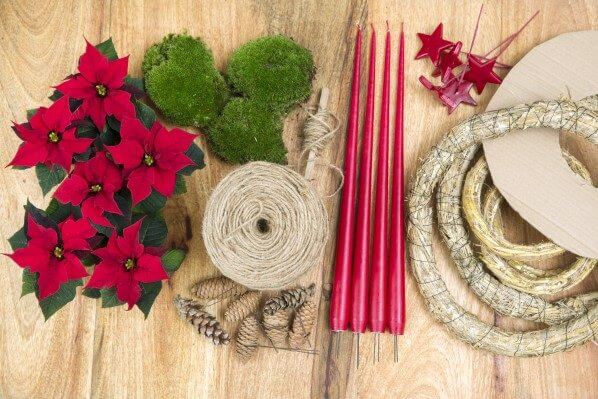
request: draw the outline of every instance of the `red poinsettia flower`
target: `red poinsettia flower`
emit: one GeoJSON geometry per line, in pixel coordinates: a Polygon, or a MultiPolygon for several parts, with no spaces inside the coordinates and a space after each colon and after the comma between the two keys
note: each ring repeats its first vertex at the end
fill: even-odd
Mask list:
{"type": "Polygon", "coordinates": [[[21,267],[29,269],[32,273],[38,273],[39,301],[57,292],[62,284],[70,280],[80,279],[88,275],[88,274],[80,259],[75,255],[75,251],[91,250],[87,240],[95,235],[95,231],[86,219],[75,220],[70,217],[58,225],[58,232],[52,228],[47,228],[39,225],[30,215],[27,220],[27,235],[29,239],[26,247],[18,249],[12,254],[7,255],[21,267]]]}
{"type": "Polygon", "coordinates": [[[135,116],[135,108],[131,101],[131,94],[122,89],[128,68],[128,56],[111,61],[87,41],[86,52],[80,57],[78,69],[80,73],[66,80],[55,88],[66,95],[83,101],[80,111],[83,115],[89,115],[100,131],[104,129],[107,115],[112,115],[120,120],[127,116],[135,116]]]}
{"type": "Polygon", "coordinates": [[[103,214],[104,211],[121,215],[122,213],[113,196],[123,185],[122,171],[111,161],[106,157],[106,153],[100,152],[88,161],[76,163],[72,174],[64,181],[60,185],[53,196],[62,203],[70,203],[81,207],[83,216],[96,224],[109,227],[112,225],[103,214]]]}
{"type": "Polygon", "coordinates": [[[158,249],[154,247],[146,247],[139,242],[139,232],[142,220],[124,229],[122,237],[115,234],[111,235],[106,246],[95,250],[94,254],[102,259],[95,269],[86,287],[99,289],[116,287],[117,298],[121,301],[127,303],[129,311],[137,303],[141,295],[141,288],[139,283],[149,283],[168,279],[168,276],[162,265],[160,256],[157,255],[158,249]]]}
{"type": "Polygon", "coordinates": [[[121,122],[121,142],[117,145],[107,147],[110,153],[117,164],[123,165],[128,176],[127,186],[131,192],[133,203],[137,204],[151,194],[153,188],[166,197],[173,195],[176,179],[176,173],[187,166],[193,165],[193,161],[186,156],[185,152],[193,142],[195,135],[176,128],[169,131],[156,121],[149,131],[138,119],[126,118],[121,122]]]}
{"type": "Polygon", "coordinates": [[[75,137],[76,128],[71,126],[73,115],[69,109],[69,98],[63,97],[47,108],[41,106],[26,124],[14,124],[14,128],[17,134],[24,142],[19,148],[14,158],[9,164],[13,166],[30,167],[40,164],[44,164],[48,166],[59,165],[68,171],[71,165],[73,154],[85,152],[93,139],[75,137]]]}

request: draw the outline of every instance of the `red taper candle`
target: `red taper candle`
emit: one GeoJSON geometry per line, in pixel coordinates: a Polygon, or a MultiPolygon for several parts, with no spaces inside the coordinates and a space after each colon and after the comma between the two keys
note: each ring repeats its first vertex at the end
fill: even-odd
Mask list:
{"type": "Polygon", "coordinates": [[[356,220],[353,263],[351,323],[351,331],[358,333],[364,333],[367,325],[369,276],[370,258],[370,230],[372,149],[374,117],[375,75],[376,53],[376,38],[375,31],[372,27],[369,58],[369,70],[363,138],[361,150],[357,213],[356,220]]]}
{"type": "Polygon", "coordinates": [[[393,152],[394,159],[393,164],[392,189],[391,222],[389,258],[389,328],[391,333],[395,335],[403,335],[405,325],[405,265],[404,250],[405,246],[404,239],[404,186],[403,182],[404,174],[403,146],[404,104],[404,34],[401,29],[399,49],[398,76],[395,121],[395,132],[393,152]]]}
{"type": "Polygon", "coordinates": [[[353,240],[355,217],[355,211],[354,207],[356,187],[356,159],[358,135],[359,107],[362,30],[358,27],[355,45],[352,84],[348,120],[344,168],[344,185],[341,198],[339,215],[335,264],[330,310],[330,327],[332,331],[346,331],[349,320],[350,289],[353,248],[353,240]]]}
{"type": "Polygon", "coordinates": [[[387,29],[385,44],[385,57],[383,77],[382,98],[378,144],[378,156],[374,226],[372,250],[371,269],[370,308],[369,327],[372,332],[383,333],[387,325],[387,303],[388,299],[386,295],[388,282],[387,280],[388,270],[388,163],[389,108],[390,86],[390,33],[387,29]]]}

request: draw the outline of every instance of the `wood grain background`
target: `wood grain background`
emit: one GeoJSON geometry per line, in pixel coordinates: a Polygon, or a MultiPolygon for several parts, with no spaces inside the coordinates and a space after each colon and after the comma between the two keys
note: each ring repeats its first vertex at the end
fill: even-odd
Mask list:
{"type": "MultiPolygon", "coordinates": [[[[200,229],[206,199],[214,185],[232,169],[207,153],[208,166],[188,180],[189,192],[168,202],[167,219],[171,229],[170,242],[189,245],[190,256],[163,290],[147,320],[136,310],[128,312],[121,308],[101,309],[98,302],[80,296],[45,324],[33,296],[20,299],[21,271],[4,257],[0,261],[0,397],[5,398],[170,398],[191,397],[214,398],[324,398],[598,398],[598,348],[593,343],[567,353],[536,359],[513,359],[474,350],[449,335],[428,313],[410,274],[407,284],[409,318],[405,336],[399,340],[399,363],[392,362],[392,337],[382,337],[381,362],[373,364],[372,336],[361,337],[361,367],[355,368],[355,343],[352,334],[342,335],[338,353],[334,353],[327,325],[328,295],[332,271],[333,233],[321,268],[304,277],[303,282],[314,281],[323,286],[315,345],[317,356],[263,349],[248,365],[241,365],[230,348],[215,348],[179,320],[170,303],[175,293],[184,293],[194,280],[217,274],[205,255],[200,229]]],[[[83,36],[95,43],[113,37],[120,55],[130,54],[130,73],[138,76],[145,49],[168,33],[185,31],[202,37],[213,50],[219,68],[224,67],[231,52],[246,41],[267,34],[284,33],[313,51],[318,68],[315,87],[331,87],[331,107],[341,118],[344,132],[351,67],[351,49],[356,24],[372,24],[382,32],[386,18],[395,34],[404,20],[407,37],[406,120],[406,175],[411,176],[419,159],[447,129],[472,113],[482,111],[494,90],[489,89],[482,95],[477,108],[463,106],[450,117],[418,83],[417,76],[432,72],[428,62],[412,60],[419,45],[415,32],[429,32],[442,20],[447,38],[469,42],[481,2],[353,0],[325,1],[231,1],[149,0],[117,1],[0,1],[0,164],[8,163],[20,142],[10,129],[10,120],[23,121],[26,109],[48,103],[49,87],[73,71],[84,48],[83,36]]],[[[508,36],[539,8],[540,14],[501,58],[503,62],[514,63],[535,45],[563,32],[598,28],[598,4],[595,0],[521,1],[487,1],[475,50],[483,53],[508,36]]],[[[19,226],[27,198],[39,206],[46,205],[32,171],[0,170],[1,252],[10,251],[6,240],[19,226]]],[[[438,244],[439,265],[458,301],[481,317],[503,327],[530,328],[535,326],[499,317],[470,293],[449,261],[446,249],[438,244]]],[[[298,132],[306,116],[299,109],[288,117],[284,130],[290,163],[296,163],[301,144],[298,132]]],[[[542,238],[510,212],[506,212],[510,237],[525,242],[542,238]]],[[[597,150],[565,137],[566,144],[598,176],[597,150]]],[[[337,182],[325,168],[316,169],[316,186],[323,195],[332,192],[337,182]]],[[[335,139],[323,159],[342,166],[344,134],[335,139]]],[[[334,232],[339,198],[325,200],[334,232]]],[[[598,288],[597,272],[573,292],[598,288]]],[[[381,50],[377,65],[382,66],[381,50]]]]}

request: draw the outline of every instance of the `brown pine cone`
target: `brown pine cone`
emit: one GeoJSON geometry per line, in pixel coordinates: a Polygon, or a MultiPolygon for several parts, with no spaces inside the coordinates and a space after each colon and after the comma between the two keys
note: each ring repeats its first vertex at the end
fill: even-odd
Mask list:
{"type": "Polygon", "coordinates": [[[174,300],[174,304],[178,311],[180,316],[196,328],[199,333],[204,335],[208,338],[210,338],[215,345],[225,345],[229,343],[230,339],[229,334],[221,328],[220,323],[216,320],[214,316],[206,312],[198,302],[177,295],[177,296],[174,300]]]}
{"type": "Polygon", "coordinates": [[[317,318],[318,310],[316,304],[312,301],[308,300],[296,311],[291,330],[289,333],[289,343],[292,348],[301,348],[308,340],[317,318]]]}
{"type": "Polygon", "coordinates": [[[219,299],[237,296],[245,292],[247,289],[243,286],[224,276],[220,276],[200,281],[191,287],[191,293],[201,299],[219,299]]]}
{"type": "Polygon", "coordinates": [[[238,330],[236,338],[236,352],[243,362],[245,362],[251,358],[256,352],[259,339],[259,329],[260,331],[259,323],[255,316],[251,315],[244,318],[238,330]]]}
{"type": "Polygon", "coordinates": [[[230,303],[227,307],[224,317],[226,321],[232,322],[241,320],[250,314],[256,311],[259,305],[261,297],[261,293],[256,291],[248,291],[232,301],[230,303]]]}
{"type": "Polygon", "coordinates": [[[315,293],[315,284],[312,284],[306,288],[300,287],[290,290],[283,291],[279,296],[269,299],[266,303],[263,310],[265,314],[269,314],[271,315],[278,310],[291,308],[295,309],[299,307],[315,293]]]}
{"type": "Polygon", "coordinates": [[[287,309],[276,310],[273,314],[268,314],[264,313],[263,318],[263,327],[266,335],[274,347],[282,347],[286,346],[286,340],[289,330],[291,311],[287,309]]]}

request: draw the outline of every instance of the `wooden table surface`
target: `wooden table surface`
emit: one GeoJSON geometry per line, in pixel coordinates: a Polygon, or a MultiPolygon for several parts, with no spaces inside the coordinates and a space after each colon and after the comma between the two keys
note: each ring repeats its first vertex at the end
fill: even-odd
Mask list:
{"type": "MultiPolygon", "coordinates": [[[[567,353],[535,359],[514,359],[475,350],[450,335],[428,312],[409,272],[407,277],[408,321],[405,336],[399,339],[399,362],[393,363],[392,337],[382,336],[380,363],[374,364],[372,335],[361,337],[361,366],[356,369],[354,337],[348,333],[341,336],[338,355],[333,350],[327,320],[338,198],[325,199],[332,230],[323,265],[302,278],[302,282],[318,282],[319,322],[312,344],[318,352],[317,356],[264,349],[247,365],[241,365],[230,348],[215,348],[179,319],[172,306],[173,295],[186,292],[193,281],[217,274],[207,257],[201,238],[202,216],[209,191],[234,167],[222,163],[207,151],[207,167],[188,180],[188,193],[168,201],[166,216],[171,232],[170,242],[187,244],[191,253],[170,282],[165,285],[147,321],[137,309],[127,312],[123,308],[101,309],[98,302],[79,296],[45,323],[33,295],[20,299],[21,270],[4,257],[0,261],[0,397],[5,398],[181,398],[305,398],[309,397],[394,398],[598,398],[598,347],[591,343],[567,353]],[[184,227],[189,217],[192,236],[189,240],[184,227]]],[[[96,44],[112,36],[120,55],[130,54],[130,74],[139,76],[144,50],[170,32],[186,32],[202,37],[213,50],[218,67],[223,68],[232,51],[249,40],[268,34],[281,33],[291,36],[314,53],[317,69],[314,87],[328,86],[331,90],[331,109],[341,117],[341,133],[324,153],[322,162],[342,163],[355,25],[372,23],[382,33],[387,18],[397,39],[401,21],[405,21],[407,51],[406,102],[406,174],[411,177],[419,160],[450,126],[476,112],[482,112],[494,89],[486,89],[477,108],[463,106],[450,116],[417,81],[417,76],[432,72],[428,61],[412,61],[419,45],[415,32],[430,32],[443,20],[447,38],[469,42],[481,2],[416,0],[258,1],[151,1],[18,1],[0,0],[0,164],[8,164],[20,141],[10,129],[10,121],[23,121],[26,109],[48,103],[49,88],[74,70],[85,45],[84,37],[96,44]]],[[[598,28],[598,4],[595,0],[521,1],[486,1],[475,51],[486,52],[515,30],[539,8],[540,14],[500,59],[512,65],[534,46],[563,32],[598,28]]],[[[2,253],[10,250],[6,239],[21,226],[26,199],[44,207],[50,199],[43,198],[32,171],[18,171],[7,168],[0,170],[2,253]]],[[[459,278],[445,248],[438,242],[439,265],[458,301],[485,320],[507,328],[535,328],[529,324],[500,317],[476,299],[459,278]]],[[[299,109],[290,114],[284,129],[290,164],[296,164],[301,146],[299,131],[306,114],[299,109]]],[[[542,238],[510,212],[505,212],[510,237],[525,242],[542,238]]],[[[566,139],[569,147],[598,176],[597,151],[582,143],[566,139]]],[[[326,168],[317,168],[315,184],[322,196],[334,191],[337,180],[326,168]]],[[[598,288],[597,271],[572,292],[585,291],[598,288]]],[[[383,54],[380,49],[378,63],[381,71],[383,54]]],[[[200,147],[207,149],[204,139],[199,140],[200,147]]]]}

